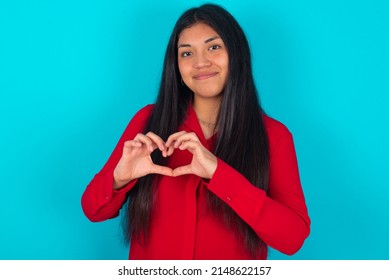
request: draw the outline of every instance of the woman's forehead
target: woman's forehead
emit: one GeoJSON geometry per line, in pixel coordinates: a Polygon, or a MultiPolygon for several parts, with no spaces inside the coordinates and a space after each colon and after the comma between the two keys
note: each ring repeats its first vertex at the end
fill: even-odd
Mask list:
{"type": "Polygon", "coordinates": [[[178,40],[178,44],[183,43],[190,43],[190,41],[204,40],[202,41],[204,41],[212,37],[216,37],[220,38],[219,34],[210,26],[204,23],[200,22],[183,29],[179,35],[178,40]]]}

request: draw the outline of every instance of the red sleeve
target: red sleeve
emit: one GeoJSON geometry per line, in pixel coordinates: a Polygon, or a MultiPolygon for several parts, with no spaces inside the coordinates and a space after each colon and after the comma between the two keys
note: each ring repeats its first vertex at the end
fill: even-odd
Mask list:
{"type": "Polygon", "coordinates": [[[99,173],[94,176],[94,177],[87,187],[82,196],[81,203],[83,211],[87,218],[94,222],[103,221],[118,216],[121,208],[126,198],[126,193],[135,185],[137,180],[133,180],[124,187],[119,190],[113,190],[113,172],[122,154],[124,143],[126,141],[134,139],[137,133],[142,133],[147,120],[151,113],[153,106],[149,105],[139,111],[132,119],[125,130],[114,150],[106,163],[99,173]]]}
{"type": "Polygon", "coordinates": [[[285,128],[282,137],[269,137],[269,141],[272,141],[270,151],[270,163],[269,186],[268,195],[264,191],[254,186],[242,175],[230,166],[218,158],[218,166],[213,176],[208,185],[209,190],[218,196],[234,210],[258,235],[264,242],[273,248],[283,253],[290,255],[296,253],[302,246],[310,231],[310,222],[300,181],[295,150],[292,137],[289,131],[285,128]]]}

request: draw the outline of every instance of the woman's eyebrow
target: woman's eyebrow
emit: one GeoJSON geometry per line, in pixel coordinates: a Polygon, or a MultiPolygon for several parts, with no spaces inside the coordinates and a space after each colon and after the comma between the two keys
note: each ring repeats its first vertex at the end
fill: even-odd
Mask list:
{"type": "MultiPolygon", "coordinates": [[[[217,35],[214,36],[210,38],[205,40],[204,42],[205,44],[217,39],[219,39],[221,38],[217,35]]],[[[187,47],[192,47],[190,46],[192,45],[188,44],[183,43],[185,44],[180,44],[179,43],[178,48],[187,47]]]]}
{"type": "Polygon", "coordinates": [[[214,36],[204,41],[204,43],[208,43],[214,40],[219,39],[221,38],[217,35],[214,36]]]}
{"type": "Polygon", "coordinates": [[[191,45],[189,44],[180,44],[179,43],[178,48],[185,47],[191,47],[191,45]]]}

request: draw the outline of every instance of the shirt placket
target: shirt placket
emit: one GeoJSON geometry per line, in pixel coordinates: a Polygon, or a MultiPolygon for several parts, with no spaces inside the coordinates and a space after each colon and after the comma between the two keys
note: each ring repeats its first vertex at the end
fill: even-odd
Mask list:
{"type": "Polygon", "coordinates": [[[184,237],[183,247],[183,259],[193,259],[195,250],[196,231],[197,217],[197,200],[196,195],[197,189],[201,179],[194,175],[189,175],[190,177],[188,181],[188,184],[186,188],[185,197],[186,207],[185,212],[185,221],[183,221],[183,230],[184,237]]]}

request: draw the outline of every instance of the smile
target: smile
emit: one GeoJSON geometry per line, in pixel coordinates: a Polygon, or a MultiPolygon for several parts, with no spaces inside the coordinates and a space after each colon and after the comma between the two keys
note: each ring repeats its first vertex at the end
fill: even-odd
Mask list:
{"type": "Polygon", "coordinates": [[[217,72],[211,72],[209,73],[202,73],[194,76],[193,78],[197,80],[202,80],[210,78],[218,74],[217,72]]]}

